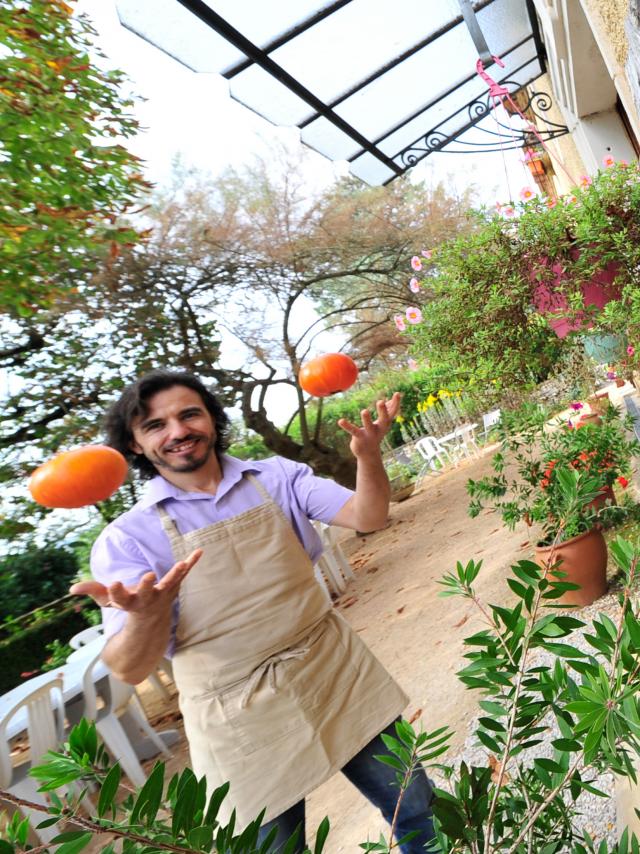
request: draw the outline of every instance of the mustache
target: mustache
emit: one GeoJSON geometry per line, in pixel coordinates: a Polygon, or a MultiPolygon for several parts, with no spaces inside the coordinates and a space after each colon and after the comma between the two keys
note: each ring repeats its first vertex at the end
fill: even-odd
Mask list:
{"type": "Polygon", "coordinates": [[[203,437],[195,434],[189,434],[189,435],[173,442],[169,445],[165,447],[165,451],[170,451],[182,444],[189,441],[196,441],[203,437]]]}

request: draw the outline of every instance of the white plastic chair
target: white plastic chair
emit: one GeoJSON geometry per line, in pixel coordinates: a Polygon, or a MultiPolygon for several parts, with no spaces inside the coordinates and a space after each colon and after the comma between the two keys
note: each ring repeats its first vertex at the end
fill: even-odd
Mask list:
{"type": "Polygon", "coordinates": [[[463,454],[468,457],[473,456],[479,457],[481,453],[475,438],[474,432],[478,425],[474,424],[465,424],[456,428],[454,432],[456,439],[463,454]]]}
{"type": "Polygon", "coordinates": [[[108,696],[102,698],[105,706],[98,708],[97,694],[93,677],[93,670],[100,658],[100,654],[88,662],[83,678],[84,709],[83,714],[85,718],[95,721],[96,728],[109,752],[119,761],[123,770],[135,786],[142,786],[146,780],[146,776],[125,730],[119,719],[125,712],[132,718],[138,728],[167,756],[172,756],[165,744],[148,722],[143,708],[133,686],[122,682],[110,674],[108,678],[108,696]]]}
{"type": "Polygon", "coordinates": [[[417,440],[415,444],[415,448],[424,461],[424,463],[416,478],[416,485],[419,486],[426,475],[432,473],[437,474],[441,474],[441,469],[444,469],[447,463],[451,461],[451,457],[447,449],[434,437],[427,436],[417,440]],[[436,465],[436,460],[440,465],[440,470],[436,465]]]}
{"type": "MultiPolygon", "coordinates": [[[[48,802],[44,794],[38,791],[39,782],[27,775],[30,768],[38,764],[48,751],[58,749],[64,740],[64,704],[62,692],[63,682],[61,678],[55,677],[33,691],[17,703],[0,721],[0,789],[8,790],[20,797],[48,807],[48,802]],[[27,728],[30,750],[30,760],[14,767],[11,758],[7,726],[19,711],[24,708],[27,714],[27,728]]],[[[60,832],[55,826],[35,830],[37,824],[47,818],[46,814],[20,806],[21,812],[28,818],[35,834],[44,845],[60,832]]]]}
{"type": "Polygon", "coordinates": [[[103,628],[102,623],[94,626],[91,626],[75,634],[68,642],[73,650],[77,650],[91,642],[103,634],[103,628]]]}
{"type": "MultiPolygon", "coordinates": [[[[164,672],[173,683],[173,673],[171,663],[168,658],[163,658],[161,662],[155,670],[147,678],[154,689],[162,698],[165,702],[169,702],[171,697],[167,689],[160,678],[160,671],[164,672]]],[[[103,637],[103,625],[99,624],[88,628],[79,632],[68,641],[73,650],[77,650],[87,645],[99,637],[103,637]]],[[[73,660],[71,656],[66,660],[73,660]]]]}
{"type": "Polygon", "coordinates": [[[331,526],[316,520],[313,524],[320,537],[323,547],[323,555],[332,566],[335,572],[342,574],[347,581],[356,577],[347,558],[337,539],[338,533],[337,529],[331,526]]]}
{"type": "Polygon", "coordinates": [[[497,425],[501,419],[501,411],[499,408],[488,412],[483,415],[483,426],[482,437],[486,440],[491,428],[497,425]]]}

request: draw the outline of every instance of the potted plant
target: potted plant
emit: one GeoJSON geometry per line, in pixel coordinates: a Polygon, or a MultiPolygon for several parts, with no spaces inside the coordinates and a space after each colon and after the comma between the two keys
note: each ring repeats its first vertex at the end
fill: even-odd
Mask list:
{"type": "Polygon", "coordinates": [[[632,457],[640,448],[636,440],[627,438],[625,424],[613,406],[608,408],[600,424],[568,422],[553,429],[548,423],[547,414],[540,407],[529,404],[516,413],[505,413],[501,427],[502,447],[491,460],[495,475],[468,481],[467,489],[471,499],[468,513],[475,517],[487,504],[501,511],[503,520],[511,529],[521,520],[535,531],[536,558],[539,564],[549,570],[558,567],[569,584],[560,601],[567,604],[586,605],[605,593],[607,553],[601,529],[614,502],[612,487],[616,480],[626,486],[632,457]]]}
{"type": "Polygon", "coordinates": [[[398,502],[405,500],[413,494],[415,487],[415,479],[417,473],[414,468],[410,465],[396,461],[391,461],[385,466],[391,489],[391,501],[398,502]]]}
{"type": "Polygon", "coordinates": [[[594,177],[584,176],[573,192],[556,201],[534,193],[530,188],[523,188],[521,200],[476,212],[470,231],[438,246],[421,265],[420,291],[406,298],[422,304],[421,321],[411,324],[404,333],[412,338],[414,356],[472,372],[481,381],[497,380],[508,387],[541,382],[550,376],[567,350],[577,344],[601,359],[602,347],[596,352],[594,335],[601,346],[607,343],[607,359],[617,359],[622,341],[635,342],[640,334],[640,301],[637,297],[640,272],[640,170],[637,164],[608,164],[594,177]],[[560,322],[564,325],[561,338],[553,330],[560,322]]]}

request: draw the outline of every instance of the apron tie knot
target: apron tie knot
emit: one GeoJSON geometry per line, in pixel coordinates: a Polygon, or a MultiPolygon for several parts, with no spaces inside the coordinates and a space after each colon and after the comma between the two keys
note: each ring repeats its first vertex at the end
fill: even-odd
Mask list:
{"type": "Polygon", "coordinates": [[[277,690],[276,679],[276,665],[284,661],[294,659],[302,659],[311,651],[309,646],[304,647],[293,648],[274,654],[261,663],[252,673],[248,678],[240,699],[240,708],[243,709],[247,706],[251,697],[258,687],[263,677],[266,674],[271,692],[275,694],[277,690]]]}

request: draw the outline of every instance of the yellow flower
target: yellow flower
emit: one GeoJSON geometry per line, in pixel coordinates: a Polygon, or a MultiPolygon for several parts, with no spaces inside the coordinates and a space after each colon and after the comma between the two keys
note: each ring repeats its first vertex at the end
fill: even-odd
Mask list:
{"type": "Polygon", "coordinates": [[[395,419],[396,423],[401,424],[403,424],[405,420],[403,416],[401,415],[397,415],[395,419]]]}
{"type": "Polygon", "coordinates": [[[437,397],[432,393],[430,393],[427,399],[426,403],[428,407],[435,405],[437,401],[437,397]]]}
{"type": "Polygon", "coordinates": [[[451,394],[448,390],[444,389],[440,389],[438,392],[438,396],[442,398],[451,397],[451,394]]]}

